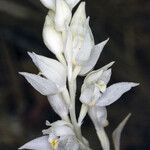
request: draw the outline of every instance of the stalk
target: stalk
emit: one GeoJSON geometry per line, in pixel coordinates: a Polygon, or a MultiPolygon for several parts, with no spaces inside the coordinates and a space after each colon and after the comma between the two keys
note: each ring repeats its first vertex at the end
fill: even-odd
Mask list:
{"type": "Polygon", "coordinates": [[[70,109],[70,115],[73,126],[74,126],[75,132],[79,140],[83,142],[81,131],[80,127],[78,125],[76,117],[75,108],[75,102],[76,88],[76,79],[71,79],[71,81],[69,83],[69,88],[71,100],[70,109]]]}
{"type": "Polygon", "coordinates": [[[104,129],[105,128],[99,128],[101,129],[96,129],[98,138],[99,138],[99,140],[103,149],[104,150],[110,150],[110,145],[108,137],[104,129]]]}

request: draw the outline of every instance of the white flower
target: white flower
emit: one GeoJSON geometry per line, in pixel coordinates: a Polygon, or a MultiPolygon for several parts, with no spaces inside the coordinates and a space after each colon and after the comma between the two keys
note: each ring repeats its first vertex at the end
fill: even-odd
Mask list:
{"type": "Polygon", "coordinates": [[[48,134],[49,136],[49,138],[48,139],[51,144],[51,145],[54,149],[61,150],[67,149],[68,150],[70,149],[77,150],[79,149],[79,143],[77,141],[75,134],[73,130],[73,126],[71,124],[64,121],[57,121],[49,125],[51,126],[51,127],[45,130],[43,130],[43,134],[48,134]]]}
{"type": "Polygon", "coordinates": [[[72,128],[71,124],[68,123],[64,121],[57,121],[53,123],[52,124],[48,123],[51,127],[45,130],[43,130],[43,134],[45,134],[45,136],[40,137],[29,142],[25,144],[21,147],[18,149],[25,149],[44,150],[71,150],[69,149],[75,150],[79,150],[79,144],[77,139],[76,138],[72,128]]]}
{"type": "MultiPolygon", "coordinates": [[[[138,85],[137,83],[129,82],[122,82],[114,84],[107,88],[106,87],[108,82],[109,82],[111,74],[111,69],[106,70],[104,71],[100,69],[101,70],[95,71],[94,71],[88,75],[85,79],[84,83],[82,87],[82,93],[81,91],[80,101],[88,107],[88,111],[90,116],[92,116],[91,119],[93,120],[94,124],[96,127],[97,128],[102,126],[103,128],[103,123],[98,125],[97,127],[97,122],[101,122],[101,120],[99,120],[100,116],[105,112],[105,107],[111,104],[120,98],[124,93],[128,91],[133,87],[137,86],[138,85]],[[102,114],[97,115],[95,114],[100,113],[102,114]],[[99,112],[98,110],[99,108],[99,112]]],[[[81,122],[85,115],[85,112],[83,117],[81,114],[80,119],[81,117],[79,124],[81,124],[81,122]]],[[[105,118],[104,121],[106,120],[105,118]]]]}
{"type": "Polygon", "coordinates": [[[48,58],[34,53],[28,53],[32,59],[34,63],[38,68],[42,76],[29,73],[21,72],[19,73],[24,76],[31,85],[38,91],[42,94],[47,96],[50,103],[55,112],[63,119],[66,120],[68,120],[68,107],[69,103],[68,98],[66,102],[63,96],[64,94],[62,93],[66,92],[66,68],[59,62],[53,59],[48,58]]]}
{"type": "Polygon", "coordinates": [[[48,49],[52,52],[57,56],[61,54],[63,50],[63,41],[61,32],[57,31],[56,32],[54,20],[55,15],[54,12],[50,11],[49,12],[47,16],[46,15],[45,23],[43,29],[43,38],[44,42],[48,49]]]}
{"type": "Polygon", "coordinates": [[[99,57],[102,50],[106,43],[107,43],[108,39],[104,41],[97,45],[95,45],[95,44],[92,32],[89,25],[89,18],[90,17],[86,18],[85,7],[85,2],[81,2],[79,6],[73,16],[71,21],[70,28],[69,26],[66,30],[66,41],[64,45],[64,51],[65,57],[67,61],[68,67],[68,71],[69,77],[70,79],[72,75],[71,74],[72,70],[74,72],[73,75],[75,78],[78,74],[80,75],[84,75],[90,71],[91,70],[92,70],[96,63],[99,57]]]}
{"type": "Polygon", "coordinates": [[[71,19],[71,15],[72,15],[71,11],[67,3],[63,0],[56,0],[56,6],[55,19],[54,17],[55,23],[55,27],[57,30],[58,31],[64,31],[67,25],[68,26],[69,24],[71,19]]]}

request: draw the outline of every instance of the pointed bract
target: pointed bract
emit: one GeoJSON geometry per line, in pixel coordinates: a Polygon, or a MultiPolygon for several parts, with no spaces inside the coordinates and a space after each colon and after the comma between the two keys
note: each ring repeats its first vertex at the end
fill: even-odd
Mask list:
{"type": "Polygon", "coordinates": [[[113,132],[112,136],[115,149],[116,150],[120,150],[120,140],[122,131],[128,120],[131,115],[132,114],[128,114],[127,116],[118,126],[113,132]]]}
{"type": "Polygon", "coordinates": [[[108,41],[110,39],[108,39],[102,42],[97,45],[95,45],[95,48],[94,46],[91,52],[91,56],[90,56],[88,61],[82,68],[80,72],[80,75],[84,75],[89,72],[89,71],[93,69],[97,62],[104,47],[108,41]]]}
{"type": "Polygon", "coordinates": [[[107,106],[113,103],[121,97],[124,93],[128,91],[133,87],[138,86],[139,84],[131,82],[122,82],[114,84],[107,88],[107,89],[103,94],[98,101],[97,105],[100,106],[107,106]]]}

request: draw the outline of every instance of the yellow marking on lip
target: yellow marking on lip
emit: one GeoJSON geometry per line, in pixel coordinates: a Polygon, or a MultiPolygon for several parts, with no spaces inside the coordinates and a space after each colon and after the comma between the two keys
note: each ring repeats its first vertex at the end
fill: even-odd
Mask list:
{"type": "Polygon", "coordinates": [[[51,147],[55,150],[57,149],[58,143],[58,139],[54,139],[50,141],[51,147]]]}
{"type": "Polygon", "coordinates": [[[106,90],[106,85],[103,81],[99,81],[97,85],[96,83],[96,85],[103,94],[106,90]]]}

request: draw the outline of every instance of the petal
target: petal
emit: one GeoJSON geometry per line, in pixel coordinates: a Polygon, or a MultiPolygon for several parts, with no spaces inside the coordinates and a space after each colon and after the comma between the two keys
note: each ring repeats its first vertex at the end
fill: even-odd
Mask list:
{"type": "Polygon", "coordinates": [[[51,106],[58,115],[63,118],[67,116],[68,112],[68,110],[67,106],[62,97],[61,94],[57,94],[55,95],[50,95],[48,96],[48,100],[51,106]]]}
{"type": "Polygon", "coordinates": [[[87,75],[84,81],[85,84],[88,85],[94,83],[96,83],[100,77],[103,73],[103,70],[99,70],[98,72],[94,72],[94,71],[89,74],[91,75],[87,75]]]}
{"type": "Polygon", "coordinates": [[[94,85],[90,85],[90,86],[83,88],[85,89],[82,88],[81,92],[82,91],[80,96],[80,100],[81,102],[90,106],[93,105],[95,105],[96,101],[98,100],[101,95],[101,94],[98,88],[94,85]]]}
{"type": "Polygon", "coordinates": [[[19,72],[20,74],[24,76],[29,83],[39,92],[43,95],[45,95],[54,94],[58,92],[58,88],[56,86],[53,82],[42,77],[38,75],[33,74],[24,72],[19,72]]]}
{"type": "Polygon", "coordinates": [[[104,127],[108,125],[107,116],[107,111],[105,107],[95,106],[92,107],[91,106],[88,112],[89,115],[96,129],[97,127],[99,129],[104,127]]]}
{"type": "Polygon", "coordinates": [[[70,7],[72,10],[80,0],[65,0],[70,7]]]}
{"type": "Polygon", "coordinates": [[[35,64],[39,69],[44,76],[58,85],[58,87],[61,86],[59,87],[65,86],[66,82],[66,69],[61,63],[56,60],[49,58],[39,55],[38,55],[34,53],[28,53],[32,59],[35,64]]]}
{"type": "Polygon", "coordinates": [[[104,47],[108,41],[109,39],[106,40],[97,45],[94,45],[96,46],[92,49],[91,54],[91,55],[88,61],[82,68],[80,72],[80,75],[84,75],[88,72],[93,69],[93,68],[97,62],[100,55],[104,47]]]}
{"type": "Polygon", "coordinates": [[[71,21],[71,26],[75,24],[79,25],[83,24],[82,25],[85,23],[86,19],[85,3],[86,2],[81,2],[74,14],[71,21]]]}
{"type": "MultiPolygon", "coordinates": [[[[84,84],[89,85],[87,84],[96,83],[97,82],[99,78],[103,75],[103,71],[104,72],[114,64],[114,62],[112,62],[108,64],[101,68],[97,70],[95,70],[89,73],[84,80],[84,84]]],[[[109,73],[108,71],[107,73],[109,73]]]]}
{"type": "Polygon", "coordinates": [[[89,17],[86,21],[85,27],[85,31],[84,38],[82,45],[76,56],[76,60],[79,65],[82,65],[86,63],[90,56],[92,48],[93,48],[94,44],[94,42],[90,27],[89,26],[89,17]]]}
{"type": "Polygon", "coordinates": [[[59,127],[57,126],[62,126],[66,125],[72,127],[72,124],[67,122],[63,120],[58,120],[54,122],[49,125],[52,126],[54,128],[59,127]]]}
{"type": "Polygon", "coordinates": [[[92,86],[86,87],[86,88],[82,90],[80,97],[80,100],[83,104],[84,103],[88,105],[93,99],[92,99],[94,91],[95,86],[93,84],[92,86]]]}
{"type": "Polygon", "coordinates": [[[64,136],[76,135],[75,134],[72,128],[68,126],[64,125],[65,126],[59,126],[54,128],[54,130],[55,134],[59,137],[64,136]]]}
{"type": "Polygon", "coordinates": [[[139,85],[139,84],[131,82],[122,82],[114,84],[107,88],[106,92],[104,92],[104,93],[100,99],[98,101],[97,105],[100,106],[107,106],[111,104],[120,98],[123,94],[131,89],[131,88],[136,86],[139,85]]]}
{"type": "Polygon", "coordinates": [[[49,143],[48,142],[48,136],[44,136],[37,138],[25,144],[21,147],[18,149],[28,149],[41,150],[41,149],[44,150],[52,150],[52,149],[49,143]]]}
{"type": "Polygon", "coordinates": [[[54,25],[54,16],[53,12],[50,11],[48,15],[46,16],[45,23],[43,29],[43,39],[45,44],[50,51],[56,55],[59,55],[63,50],[63,41],[61,33],[55,30],[54,25]]]}
{"type": "Polygon", "coordinates": [[[120,150],[120,140],[122,131],[129,118],[131,115],[132,114],[128,114],[127,116],[118,126],[113,132],[112,136],[115,149],[116,150],[120,150]]]}
{"type": "Polygon", "coordinates": [[[55,0],[40,0],[43,5],[49,9],[55,10],[55,0]]]}
{"type": "Polygon", "coordinates": [[[67,3],[63,0],[56,0],[56,6],[55,21],[55,26],[58,31],[64,31],[67,24],[68,27],[69,22],[70,24],[71,16],[72,14],[70,9],[67,3]]]}
{"type": "Polygon", "coordinates": [[[85,6],[85,2],[81,2],[74,14],[71,21],[71,29],[73,33],[73,35],[80,34],[82,31],[83,33],[83,28],[85,27],[83,27],[86,21],[86,17],[85,6]]]}
{"type": "Polygon", "coordinates": [[[112,72],[111,69],[109,69],[105,71],[102,73],[102,76],[100,76],[99,80],[102,81],[107,85],[110,80],[112,72]]]}
{"type": "Polygon", "coordinates": [[[79,144],[75,136],[64,136],[60,138],[60,142],[58,146],[58,150],[80,150],[79,144]]]}

